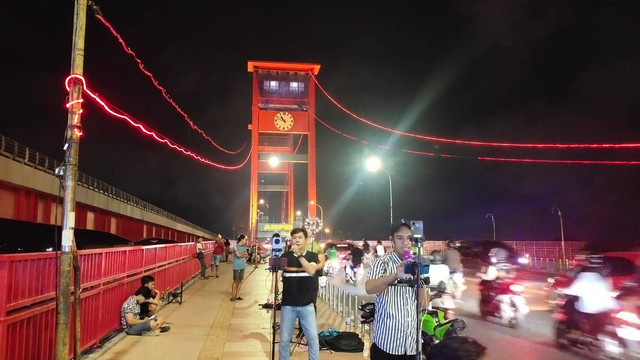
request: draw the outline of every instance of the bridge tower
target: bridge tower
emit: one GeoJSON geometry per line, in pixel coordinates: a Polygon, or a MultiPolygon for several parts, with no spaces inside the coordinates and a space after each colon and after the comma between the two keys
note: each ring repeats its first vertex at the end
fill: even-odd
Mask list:
{"type": "Polygon", "coordinates": [[[253,73],[252,123],[249,127],[252,133],[250,196],[250,241],[255,241],[259,238],[270,238],[274,232],[287,233],[293,228],[294,216],[294,171],[301,168],[300,163],[307,163],[307,200],[308,216],[316,216],[316,206],[308,206],[309,200],[316,200],[316,151],[315,128],[315,85],[310,74],[318,75],[320,64],[258,61],[248,61],[248,71],[253,73]],[[265,206],[269,206],[268,214],[275,215],[275,219],[263,215],[268,212],[265,206]]]}

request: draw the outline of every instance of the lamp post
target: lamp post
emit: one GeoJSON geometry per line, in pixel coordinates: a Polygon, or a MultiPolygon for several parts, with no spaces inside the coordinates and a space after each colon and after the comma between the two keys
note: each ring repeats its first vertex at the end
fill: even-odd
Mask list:
{"type": "MultiPolygon", "coordinates": [[[[316,205],[320,210],[320,220],[322,224],[324,224],[323,215],[323,208],[318,203],[313,200],[311,200],[310,203],[312,205],[316,205]]],[[[322,237],[322,233],[320,230],[320,240],[322,240],[323,236],[322,237]]]]}
{"type": "Polygon", "coordinates": [[[368,171],[374,172],[378,170],[382,170],[388,177],[389,181],[389,189],[390,211],[390,223],[393,227],[393,211],[392,184],[392,180],[389,173],[382,167],[382,162],[376,157],[370,157],[366,162],[366,166],[368,171]]]}
{"type": "Polygon", "coordinates": [[[562,214],[561,210],[557,207],[553,207],[555,208],[552,208],[552,213],[556,213],[557,212],[558,217],[559,215],[561,234],[561,238],[562,258],[562,263],[564,268],[566,262],[565,247],[564,237],[563,222],[562,214]]]}
{"type": "Polygon", "coordinates": [[[495,242],[496,238],[495,221],[493,214],[490,213],[486,215],[486,218],[490,218],[492,223],[493,229],[493,239],[495,242]]]}

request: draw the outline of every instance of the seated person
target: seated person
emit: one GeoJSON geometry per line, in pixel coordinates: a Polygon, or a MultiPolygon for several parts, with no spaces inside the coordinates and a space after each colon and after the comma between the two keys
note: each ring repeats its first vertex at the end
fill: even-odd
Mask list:
{"type": "Polygon", "coordinates": [[[141,279],[142,286],[149,288],[151,291],[151,297],[147,301],[140,304],[141,311],[140,312],[140,319],[144,319],[145,317],[149,317],[157,313],[158,310],[162,303],[161,295],[160,292],[155,290],[155,279],[150,275],[144,275],[141,279]]]}
{"type": "Polygon", "coordinates": [[[161,318],[154,315],[154,319],[147,317],[140,319],[140,304],[151,298],[151,291],[148,287],[142,286],[133,295],[126,299],[121,308],[121,324],[126,334],[131,335],[148,335],[157,336],[161,332],[165,332],[170,330],[169,326],[164,324],[164,319],[161,318]]]}

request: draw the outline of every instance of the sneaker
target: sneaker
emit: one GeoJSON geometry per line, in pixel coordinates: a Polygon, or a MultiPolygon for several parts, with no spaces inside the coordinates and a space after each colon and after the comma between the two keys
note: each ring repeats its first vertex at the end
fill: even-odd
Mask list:
{"type": "Polygon", "coordinates": [[[160,329],[155,329],[157,330],[153,330],[147,331],[142,333],[142,336],[159,336],[160,332],[161,332],[160,329]]]}
{"type": "Polygon", "coordinates": [[[172,328],[168,325],[164,325],[162,326],[161,326],[159,330],[160,330],[160,333],[163,333],[168,331],[172,328]]]}

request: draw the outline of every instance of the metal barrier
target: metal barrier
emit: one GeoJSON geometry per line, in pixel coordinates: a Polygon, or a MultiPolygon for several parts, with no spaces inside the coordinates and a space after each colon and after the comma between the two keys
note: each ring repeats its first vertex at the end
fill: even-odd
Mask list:
{"type": "Polygon", "coordinates": [[[353,331],[356,327],[360,324],[360,335],[363,339],[365,334],[365,329],[369,329],[366,333],[371,340],[372,327],[373,323],[365,324],[361,324],[359,323],[360,315],[358,306],[361,305],[358,296],[330,281],[327,281],[325,286],[320,287],[318,293],[318,297],[326,303],[345,320],[345,327],[347,331],[353,331]],[[349,316],[351,325],[346,325],[346,320],[349,316]]]}
{"type": "MultiPolygon", "coordinates": [[[[195,243],[113,248],[78,251],[81,273],[80,295],[82,300],[81,309],[81,351],[100,344],[101,339],[113,332],[121,330],[120,319],[120,306],[141,285],[140,278],[148,274],[154,276],[157,290],[163,291],[176,289],[199,273],[200,265],[195,256],[195,243]]],[[[55,358],[56,300],[58,261],[56,252],[0,255],[0,351],[0,360],[29,359],[47,360],[55,358]]],[[[73,344],[74,312],[70,310],[70,344],[73,344]]],[[[209,257],[212,251],[212,241],[202,244],[209,257]]],[[[69,359],[74,353],[71,345],[69,359]]],[[[72,284],[72,294],[76,287],[72,284]]],[[[71,299],[71,309],[75,299],[71,299]]]]}

